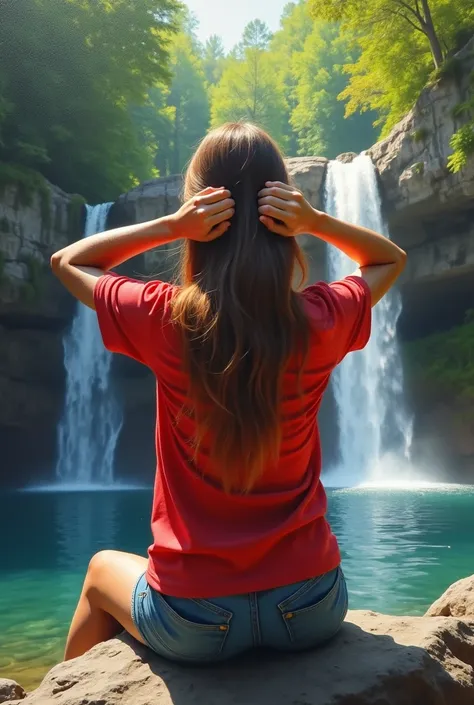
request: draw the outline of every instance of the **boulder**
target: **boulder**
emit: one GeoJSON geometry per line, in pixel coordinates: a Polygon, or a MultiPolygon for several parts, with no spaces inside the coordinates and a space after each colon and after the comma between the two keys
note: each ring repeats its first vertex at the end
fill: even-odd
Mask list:
{"type": "Polygon", "coordinates": [[[474,623],[451,618],[395,617],[369,612],[351,612],[339,635],[327,646],[317,651],[290,655],[266,654],[249,656],[218,667],[198,668],[180,666],[159,658],[127,636],[98,645],[81,657],[54,667],[38,689],[21,701],[27,705],[44,705],[51,702],[60,705],[204,705],[331,705],[471,705],[474,701],[474,623]]]}
{"type": "Polygon", "coordinates": [[[25,697],[26,694],[24,690],[19,684],[12,680],[8,679],[0,678],[0,703],[10,702],[15,701],[17,702],[25,697]]]}
{"type": "Polygon", "coordinates": [[[426,616],[436,617],[440,616],[453,617],[464,619],[468,619],[474,621],[474,576],[470,576],[451,585],[446,591],[427,611],[426,616]]]}

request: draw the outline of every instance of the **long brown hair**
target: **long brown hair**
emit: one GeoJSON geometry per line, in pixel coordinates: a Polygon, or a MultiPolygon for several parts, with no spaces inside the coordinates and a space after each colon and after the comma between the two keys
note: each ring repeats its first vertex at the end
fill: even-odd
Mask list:
{"type": "Polygon", "coordinates": [[[210,132],[201,143],[190,164],[185,178],[184,199],[189,199],[208,186],[228,188],[235,202],[235,212],[229,229],[223,236],[207,243],[185,240],[181,261],[181,289],[172,302],[173,321],[182,329],[184,365],[190,377],[189,396],[196,425],[196,452],[206,438],[211,439],[210,457],[227,491],[248,492],[265,468],[278,460],[281,440],[280,401],[283,375],[292,354],[299,352],[304,360],[308,342],[308,323],[298,294],[293,287],[295,271],[299,266],[302,286],[307,270],[306,260],[294,237],[275,236],[259,221],[258,194],[268,180],[289,183],[289,177],[281,154],[276,144],[264,131],[249,123],[230,123],[210,132]]]}

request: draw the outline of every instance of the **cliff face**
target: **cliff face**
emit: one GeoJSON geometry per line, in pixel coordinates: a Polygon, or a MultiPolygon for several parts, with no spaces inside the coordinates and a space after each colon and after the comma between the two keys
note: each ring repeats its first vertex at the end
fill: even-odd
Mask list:
{"type": "MultiPolygon", "coordinates": [[[[474,306],[474,159],[457,175],[447,170],[450,137],[470,115],[456,116],[456,107],[470,96],[474,66],[474,39],[455,59],[455,70],[422,93],[413,109],[394,129],[389,137],[368,151],[378,170],[385,214],[393,238],[409,251],[408,266],[401,283],[404,308],[399,327],[402,339],[412,339],[462,322],[466,310],[474,306]]],[[[21,475],[21,482],[46,467],[51,472],[56,426],[63,400],[62,334],[73,313],[75,304],[54,280],[47,267],[51,252],[81,236],[84,214],[81,200],[49,185],[26,195],[21,185],[10,185],[0,195],[0,395],[9,402],[0,404],[0,445],[7,470],[18,481],[18,468],[27,468],[21,475]]],[[[457,400],[430,397],[430,404],[424,403],[424,392],[418,390],[411,400],[418,415],[417,434],[420,447],[434,447],[446,466],[458,467],[457,479],[474,480],[473,409],[451,414],[457,400]]],[[[153,468],[152,421],[154,408],[152,383],[144,370],[123,359],[114,362],[124,399],[126,420],[119,456],[123,459],[123,472],[133,457],[129,448],[142,444],[147,465],[153,468]]],[[[108,226],[148,220],[178,209],[182,179],[178,176],[146,182],[118,199],[111,212],[108,226]]],[[[288,159],[289,172],[314,206],[322,209],[327,159],[315,157],[288,159]]],[[[174,245],[157,249],[134,261],[126,271],[171,278],[176,270],[178,248],[174,245]]],[[[325,278],[327,249],[314,238],[303,236],[302,241],[310,262],[310,280],[325,278]]],[[[345,162],[353,156],[340,155],[345,162]]]]}
{"type": "Polygon", "coordinates": [[[49,272],[49,259],[52,252],[80,237],[84,213],[81,199],[66,194],[45,182],[40,189],[25,190],[25,184],[10,184],[0,195],[0,400],[0,439],[2,475],[0,483],[18,482],[19,478],[33,480],[42,476],[45,467],[50,465],[54,450],[55,426],[63,401],[63,369],[61,335],[72,314],[74,303],[49,272]]]}

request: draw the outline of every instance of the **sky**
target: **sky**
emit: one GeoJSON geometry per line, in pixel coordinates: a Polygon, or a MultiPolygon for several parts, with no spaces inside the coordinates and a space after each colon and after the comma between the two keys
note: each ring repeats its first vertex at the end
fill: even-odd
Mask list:
{"type": "Polygon", "coordinates": [[[265,21],[272,31],[276,31],[279,27],[279,22],[283,9],[289,0],[185,0],[185,3],[195,15],[199,21],[199,27],[197,33],[200,40],[204,42],[211,34],[219,34],[227,51],[240,41],[243,29],[247,23],[257,18],[265,21]]]}

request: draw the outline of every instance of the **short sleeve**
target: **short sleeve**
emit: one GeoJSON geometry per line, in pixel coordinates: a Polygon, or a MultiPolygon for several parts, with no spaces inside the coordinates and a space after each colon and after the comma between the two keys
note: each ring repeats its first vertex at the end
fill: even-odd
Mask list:
{"type": "Polygon", "coordinates": [[[369,286],[362,277],[354,276],[349,276],[341,280],[328,284],[321,283],[308,287],[304,293],[310,315],[323,336],[321,340],[331,347],[331,357],[336,365],[350,352],[364,348],[369,340],[371,332],[371,292],[369,286]]]}
{"type": "Polygon", "coordinates": [[[109,351],[126,355],[144,364],[149,364],[157,345],[169,305],[176,287],[168,282],[154,281],[143,282],[113,273],[107,273],[98,279],[94,291],[94,298],[98,321],[104,345],[109,351]]]}

